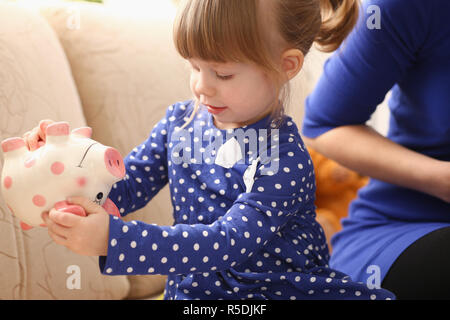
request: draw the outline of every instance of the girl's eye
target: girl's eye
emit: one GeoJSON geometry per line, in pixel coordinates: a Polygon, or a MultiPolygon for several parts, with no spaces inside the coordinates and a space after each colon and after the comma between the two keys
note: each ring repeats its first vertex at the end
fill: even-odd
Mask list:
{"type": "Polygon", "coordinates": [[[232,78],[234,76],[232,75],[220,75],[216,73],[217,78],[221,80],[228,80],[232,78]]]}

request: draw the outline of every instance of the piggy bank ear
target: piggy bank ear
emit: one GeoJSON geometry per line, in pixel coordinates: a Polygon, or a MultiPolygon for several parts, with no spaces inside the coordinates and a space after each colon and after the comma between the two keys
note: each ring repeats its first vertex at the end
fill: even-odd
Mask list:
{"type": "Polygon", "coordinates": [[[82,137],[91,138],[92,134],[92,128],[88,127],[79,127],[81,128],[77,128],[73,130],[72,129],[72,134],[77,136],[82,137]]]}
{"type": "Polygon", "coordinates": [[[28,150],[26,146],[25,142],[22,138],[18,137],[13,137],[2,141],[1,144],[2,150],[5,156],[10,153],[25,152],[28,150]],[[20,150],[22,151],[17,151],[20,150]]]}
{"type": "Polygon", "coordinates": [[[58,143],[69,140],[69,124],[66,122],[56,122],[47,126],[46,130],[47,142],[48,143],[58,143]]]}

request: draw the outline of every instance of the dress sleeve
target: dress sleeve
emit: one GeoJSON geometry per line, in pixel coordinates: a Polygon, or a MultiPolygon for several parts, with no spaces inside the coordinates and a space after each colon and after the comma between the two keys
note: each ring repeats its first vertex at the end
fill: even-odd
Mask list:
{"type": "Polygon", "coordinates": [[[384,99],[387,93],[395,84],[400,85],[407,72],[416,61],[418,53],[425,42],[430,25],[430,6],[427,1],[413,0],[371,0],[364,2],[360,14],[360,18],[355,28],[341,46],[325,63],[322,75],[313,91],[307,98],[305,102],[305,116],[302,130],[302,134],[308,137],[314,138],[338,126],[364,124],[370,117],[377,107],[384,99]]]}
{"type": "MultiPolygon", "coordinates": [[[[126,222],[116,217],[110,216],[110,235],[107,257],[100,257],[100,270],[106,274],[161,274],[221,271],[228,269],[245,261],[264,246],[293,218],[298,218],[302,215],[314,214],[314,193],[315,189],[313,169],[310,159],[301,142],[289,143],[280,144],[279,156],[271,161],[277,165],[261,164],[254,173],[254,182],[250,190],[240,195],[222,218],[209,225],[199,224],[190,225],[180,224],[173,226],[156,226],[137,221],[126,222]]],[[[294,137],[289,137],[291,142],[294,137]]]]}
{"type": "Polygon", "coordinates": [[[168,183],[167,152],[167,138],[169,130],[170,119],[174,109],[174,105],[168,107],[165,117],[160,120],[153,128],[150,135],[147,140],[135,148],[125,157],[124,161],[126,172],[124,179],[113,185],[108,197],[114,202],[119,209],[121,216],[124,216],[143,207],[168,183]]]}

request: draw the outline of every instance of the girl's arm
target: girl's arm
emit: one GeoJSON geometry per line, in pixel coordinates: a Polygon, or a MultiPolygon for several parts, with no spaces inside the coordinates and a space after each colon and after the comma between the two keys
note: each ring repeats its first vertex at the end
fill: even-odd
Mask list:
{"type": "Polygon", "coordinates": [[[171,122],[169,120],[172,116],[176,105],[170,105],[167,110],[165,117],[160,120],[153,128],[147,140],[132,150],[124,159],[124,163],[126,170],[126,174],[124,178],[113,186],[108,196],[117,206],[121,215],[124,216],[145,206],[168,182],[168,170],[167,141],[170,130],[169,126],[171,122]]]}
{"type": "Polygon", "coordinates": [[[313,223],[315,183],[312,164],[306,152],[295,143],[286,141],[291,137],[279,138],[286,143],[280,142],[279,160],[274,160],[274,164],[279,164],[278,169],[274,169],[273,174],[265,174],[262,169],[256,171],[255,180],[251,190],[240,195],[234,203],[220,219],[209,225],[199,224],[190,225],[180,224],[173,226],[159,226],[137,221],[126,222],[115,217],[110,217],[109,230],[108,255],[99,259],[102,274],[184,274],[194,272],[208,272],[225,270],[240,264],[249,259],[264,246],[284,228],[294,227],[289,221],[300,216],[313,223]]]}
{"type": "Polygon", "coordinates": [[[331,130],[313,139],[304,138],[305,142],[311,147],[326,156],[335,160],[341,164],[362,174],[390,183],[420,191],[437,197],[450,203],[450,163],[432,158],[416,152],[395,143],[379,134],[370,127],[363,125],[352,125],[350,126],[342,126],[331,130]]]}

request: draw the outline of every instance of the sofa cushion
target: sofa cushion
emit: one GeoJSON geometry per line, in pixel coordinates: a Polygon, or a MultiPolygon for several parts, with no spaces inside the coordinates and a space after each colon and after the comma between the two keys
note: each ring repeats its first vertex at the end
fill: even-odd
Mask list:
{"type": "MultiPolygon", "coordinates": [[[[33,11],[27,10],[15,4],[0,3],[0,140],[14,136],[20,136],[38,124],[40,119],[68,120],[73,127],[85,125],[81,105],[66,57],[54,32],[45,20],[33,11]]],[[[120,299],[125,297],[130,289],[127,277],[107,277],[100,274],[96,257],[80,256],[57,244],[48,236],[47,229],[39,227],[24,232],[20,227],[18,219],[12,216],[0,195],[0,299],[120,299]]],[[[0,171],[3,161],[1,156],[0,171]]]]}

